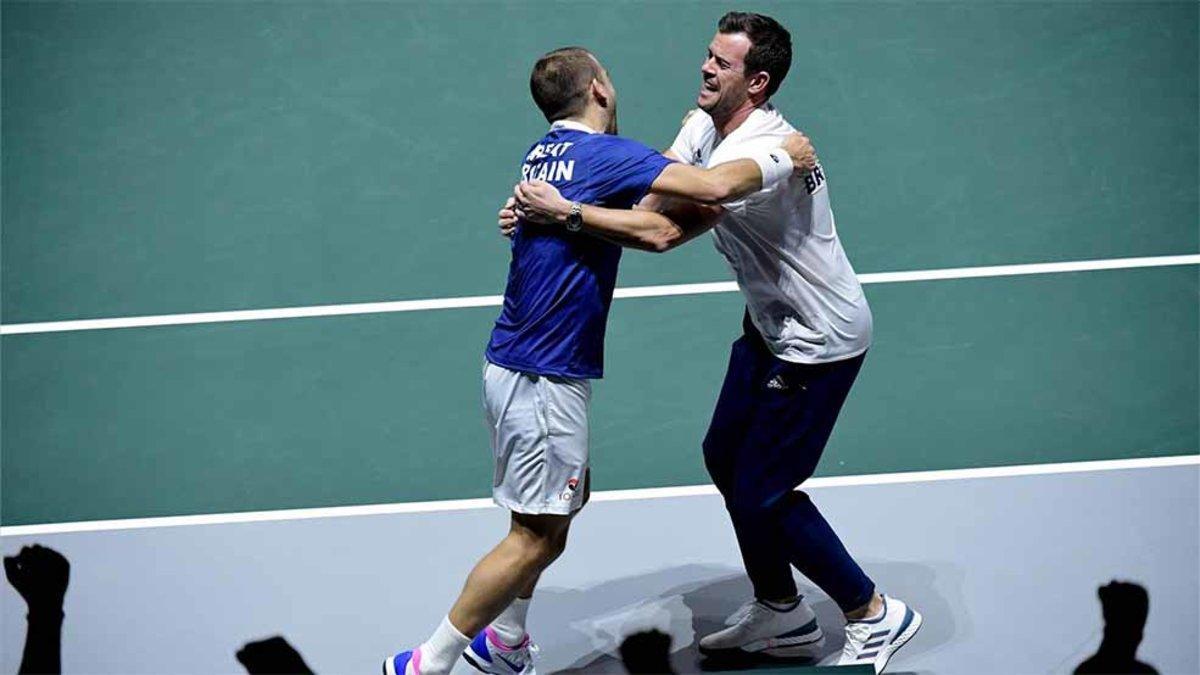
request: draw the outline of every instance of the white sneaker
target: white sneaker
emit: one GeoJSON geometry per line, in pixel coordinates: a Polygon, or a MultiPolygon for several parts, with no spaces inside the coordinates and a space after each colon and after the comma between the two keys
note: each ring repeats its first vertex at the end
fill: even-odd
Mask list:
{"type": "Polygon", "coordinates": [[[797,658],[815,658],[824,643],[824,637],[811,608],[800,598],[792,609],[785,611],[777,610],[757,600],[747,603],[726,620],[727,628],[702,638],[699,643],[700,652],[709,656],[744,654],[763,654],[776,657],[797,658]]]}
{"type": "Polygon", "coordinates": [[[883,595],[884,609],[882,616],[872,620],[848,622],[845,629],[846,640],[841,657],[837,665],[856,665],[873,664],[876,673],[882,673],[892,655],[915,635],[922,624],[922,616],[899,600],[883,595]]]}
{"type": "Polygon", "coordinates": [[[538,649],[527,634],[521,643],[515,647],[506,646],[489,625],[478,634],[463,652],[463,659],[480,672],[496,675],[536,675],[533,656],[538,649]]]}

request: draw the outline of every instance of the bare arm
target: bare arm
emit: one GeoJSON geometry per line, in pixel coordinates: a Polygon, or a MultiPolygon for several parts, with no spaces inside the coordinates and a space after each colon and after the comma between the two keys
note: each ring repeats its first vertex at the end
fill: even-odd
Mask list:
{"type": "MultiPolygon", "coordinates": [[[[781,162],[776,156],[765,155],[771,159],[741,159],[720,164],[706,169],[682,163],[674,163],[666,167],[649,189],[655,194],[691,200],[706,204],[717,204],[738,199],[763,188],[764,178],[762,166],[781,162]]],[[[780,147],[788,156],[782,160],[790,159],[795,172],[807,173],[816,166],[816,156],[808,137],[796,132],[786,138],[780,147]]]]}
{"type": "Polygon", "coordinates": [[[744,159],[719,165],[710,169],[706,169],[679,163],[674,163],[666,167],[652,185],[651,190],[654,194],[692,200],[707,204],[715,204],[736,199],[761,189],[763,177],[758,164],[752,160],[744,159]]]}
{"type": "MultiPolygon", "coordinates": [[[[581,205],[582,231],[608,240],[623,246],[654,252],[665,252],[691,240],[711,228],[720,212],[720,208],[706,207],[686,202],[654,201],[656,209],[648,209],[645,201],[633,210],[604,208],[585,204],[581,205]]],[[[533,222],[557,224],[565,224],[573,203],[563,198],[553,185],[540,181],[531,181],[516,185],[514,193],[513,215],[533,222]]],[[[505,224],[502,211],[501,228],[505,224]]]]}

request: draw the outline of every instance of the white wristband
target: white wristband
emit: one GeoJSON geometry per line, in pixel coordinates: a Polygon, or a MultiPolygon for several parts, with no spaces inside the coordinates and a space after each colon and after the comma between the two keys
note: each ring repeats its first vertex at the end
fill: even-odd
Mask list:
{"type": "Polygon", "coordinates": [[[789,179],[793,171],[793,164],[789,154],[780,147],[770,149],[757,152],[750,157],[758,164],[762,174],[763,189],[772,189],[789,179]]]}

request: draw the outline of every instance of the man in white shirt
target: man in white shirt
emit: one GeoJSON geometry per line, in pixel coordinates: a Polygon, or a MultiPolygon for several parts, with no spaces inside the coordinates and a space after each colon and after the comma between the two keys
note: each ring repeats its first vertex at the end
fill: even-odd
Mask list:
{"type": "MultiPolygon", "coordinates": [[[[876,672],[919,630],[922,616],[899,600],[880,594],[805,493],[795,489],[812,475],[871,342],[872,316],[860,285],[837,237],[824,170],[819,164],[812,172],[715,208],[648,196],[635,211],[620,211],[566,201],[546,182],[522,182],[500,215],[502,228],[514,227],[515,219],[562,224],[573,211],[588,233],[655,252],[668,250],[712,228],[714,243],[732,267],[747,304],[743,335],[733,346],[729,367],[704,445],[706,467],[725,500],[756,597],[728,619],[728,628],[701,639],[700,651],[713,656],[748,653],[792,657],[816,657],[824,639],[813,612],[798,593],[790,568],[792,564],[840,605],[847,618],[846,640],[839,664],[874,664],[876,672]]],[[[785,78],[791,62],[791,36],[777,21],[762,15],[731,11],[721,19],[703,65],[697,112],[690,114],[667,154],[673,160],[708,167],[748,156],[774,146],[793,129],[768,100],[785,78]]]]}

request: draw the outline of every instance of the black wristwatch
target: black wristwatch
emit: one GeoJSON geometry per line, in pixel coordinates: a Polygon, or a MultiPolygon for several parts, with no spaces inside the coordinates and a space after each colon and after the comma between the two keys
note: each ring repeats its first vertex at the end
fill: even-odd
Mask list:
{"type": "Polygon", "coordinates": [[[576,232],[580,231],[583,223],[582,218],[582,205],[578,202],[572,202],[571,208],[565,222],[565,226],[568,231],[576,232]]]}

